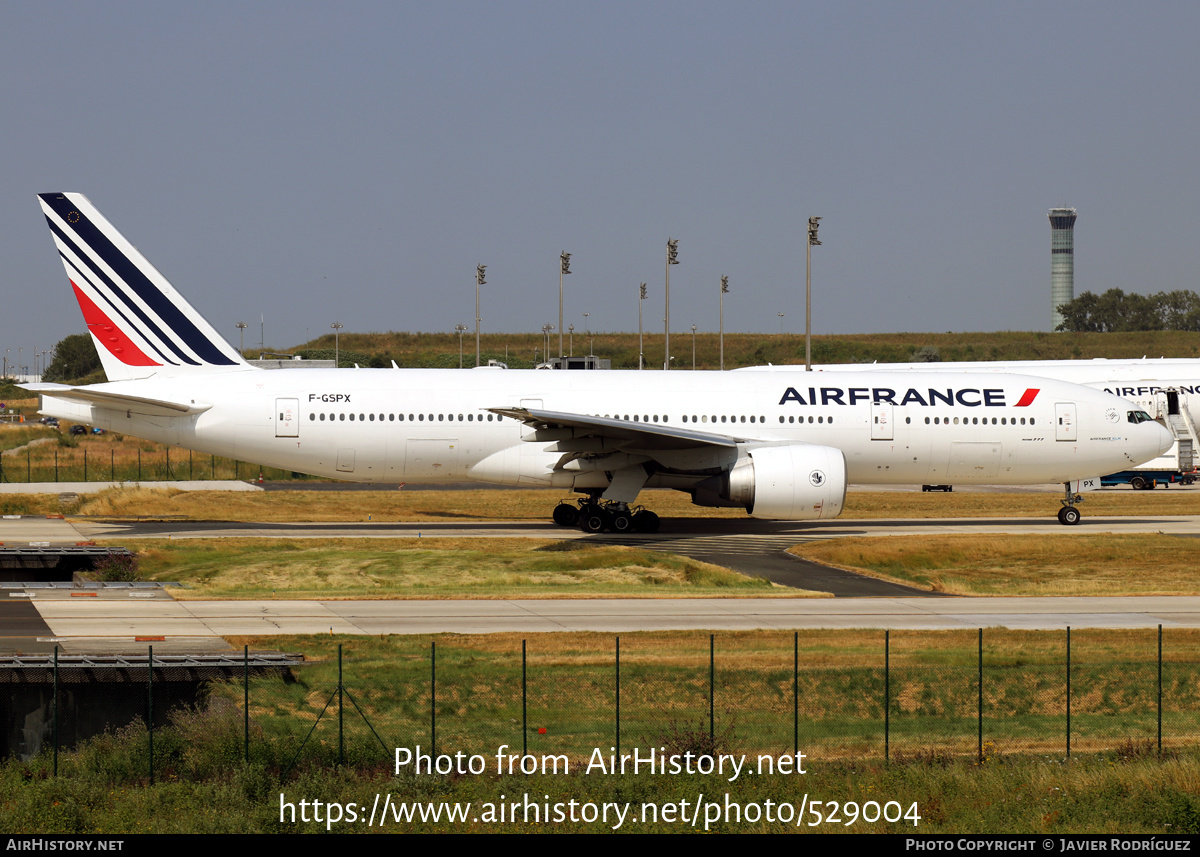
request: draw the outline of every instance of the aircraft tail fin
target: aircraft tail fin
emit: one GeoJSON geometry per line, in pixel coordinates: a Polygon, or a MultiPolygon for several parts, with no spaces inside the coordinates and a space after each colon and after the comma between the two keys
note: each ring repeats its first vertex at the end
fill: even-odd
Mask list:
{"type": "Polygon", "coordinates": [[[157,376],[162,377],[251,367],[177,291],[170,283],[81,193],[45,193],[38,196],[60,256],[109,380],[114,381],[157,376]]]}

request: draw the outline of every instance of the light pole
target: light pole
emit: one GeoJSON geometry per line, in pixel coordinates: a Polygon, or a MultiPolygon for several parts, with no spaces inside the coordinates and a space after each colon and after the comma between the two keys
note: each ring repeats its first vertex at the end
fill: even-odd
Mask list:
{"type": "Polygon", "coordinates": [[[723,353],[723,302],[724,294],[729,292],[728,276],[722,275],[720,282],[720,369],[722,372],[724,368],[723,353]]]}
{"type": "Polygon", "coordinates": [[[569,342],[570,356],[574,357],[573,356],[573,335],[574,327],[573,323],[568,325],[569,337],[569,342]]]}
{"type": "Polygon", "coordinates": [[[244,321],[240,321],[235,325],[239,329],[240,339],[240,355],[244,358],[244,331],[248,326],[244,321]]]}
{"type": "Polygon", "coordinates": [[[544,359],[547,363],[549,359],[548,357],[550,344],[549,335],[555,328],[552,324],[547,323],[542,326],[543,338],[543,351],[544,359]]]}
{"type": "Polygon", "coordinates": [[[335,322],[331,324],[331,328],[335,330],[335,368],[340,368],[339,341],[340,330],[345,326],[339,322],[335,322]]]}
{"type": "Polygon", "coordinates": [[[669,302],[669,274],[670,266],[678,264],[678,241],[669,238],[667,244],[665,287],[665,312],[664,325],[665,329],[664,344],[664,369],[670,369],[670,360],[669,351],[670,347],[669,338],[670,315],[669,302]]]}
{"type": "Polygon", "coordinates": [[[697,327],[694,323],[691,327],[692,335],[692,368],[694,372],[696,368],[696,335],[697,327]]]}
{"type": "Polygon", "coordinates": [[[808,240],[806,248],[806,371],[812,371],[811,360],[811,246],[820,246],[821,242],[817,238],[819,223],[822,217],[810,217],[808,221],[808,240]]]}
{"type": "Polygon", "coordinates": [[[647,298],[647,283],[641,283],[639,289],[638,309],[639,325],[639,370],[644,369],[643,327],[642,326],[642,302],[647,298]]]}
{"type": "Polygon", "coordinates": [[[777,312],[777,316],[779,317],[780,321],[780,326],[781,336],[783,333],[783,318],[785,317],[785,313],[781,312],[777,312]]]}
{"type": "Polygon", "coordinates": [[[461,324],[456,325],[455,329],[458,333],[460,342],[460,363],[459,368],[463,369],[463,336],[466,330],[468,329],[467,326],[460,323],[461,324]]]}
{"type": "Polygon", "coordinates": [[[558,327],[559,333],[559,354],[560,360],[564,355],[562,354],[563,348],[563,276],[571,273],[569,267],[571,255],[563,250],[560,255],[559,309],[558,327]]]}
{"type": "Polygon", "coordinates": [[[479,286],[486,284],[485,275],[487,265],[478,264],[477,267],[476,286],[475,305],[475,324],[476,346],[476,367],[480,366],[480,309],[479,286]]]}
{"type": "Polygon", "coordinates": [[[588,318],[590,314],[589,312],[583,312],[582,315],[584,319],[585,323],[585,335],[589,335],[589,355],[593,350],[591,346],[590,331],[588,324],[588,318]]]}

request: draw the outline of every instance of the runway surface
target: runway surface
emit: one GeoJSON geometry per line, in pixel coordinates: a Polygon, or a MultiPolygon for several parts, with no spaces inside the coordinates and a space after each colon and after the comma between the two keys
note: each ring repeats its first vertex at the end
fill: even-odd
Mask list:
{"type": "Polygon", "coordinates": [[[1022,598],[672,599],[376,601],[175,601],[168,598],[135,600],[123,595],[80,599],[64,594],[36,596],[33,603],[52,635],[40,639],[41,646],[59,645],[65,653],[143,652],[150,641],[159,653],[226,650],[223,636],[267,636],[301,634],[369,635],[454,633],[467,634],[581,631],[620,633],[651,630],[695,630],[716,631],[874,628],[900,630],[970,629],[992,626],[1021,629],[1106,628],[1200,627],[1200,597],[1080,598],[1022,598]],[[136,636],[162,637],[158,640],[136,640],[136,636]]]}

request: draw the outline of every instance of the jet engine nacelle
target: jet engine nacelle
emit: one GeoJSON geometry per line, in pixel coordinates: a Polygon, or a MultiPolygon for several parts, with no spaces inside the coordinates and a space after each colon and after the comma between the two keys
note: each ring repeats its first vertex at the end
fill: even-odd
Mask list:
{"type": "Polygon", "coordinates": [[[699,505],[742,506],[755,518],[781,520],[808,520],[837,517],[844,506],[847,481],[845,460],[841,450],[824,446],[797,444],[759,447],[747,449],[727,475],[703,481],[693,490],[693,501],[699,505]]]}

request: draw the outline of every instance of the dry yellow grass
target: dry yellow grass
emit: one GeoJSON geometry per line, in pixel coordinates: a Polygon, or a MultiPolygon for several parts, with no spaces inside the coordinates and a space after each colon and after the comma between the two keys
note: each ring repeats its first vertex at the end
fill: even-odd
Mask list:
{"type": "MultiPolygon", "coordinates": [[[[546,520],[557,501],[570,498],[570,493],[551,490],[413,490],[385,491],[185,492],[174,489],[160,490],[121,488],[88,493],[70,513],[82,516],[117,517],[182,517],[192,520],[233,520],[253,522],[321,521],[413,521],[466,520],[546,520]]],[[[850,492],[843,519],[928,519],[966,517],[1027,517],[1040,520],[1051,519],[1059,506],[1056,495],[1041,494],[881,492],[850,492]]],[[[1088,494],[1084,511],[1090,516],[1169,515],[1200,515],[1200,491],[1161,489],[1153,492],[1115,491],[1088,494]]],[[[665,518],[716,518],[748,520],[748,515],[741,509],[716,509],[693,506],[686,495],[672,490],[645,491],[638,500],[665,518]]],[[[56,496],[51,505],[58,511],[56,496]]]]}
{"type": "Polygon", "coordinates": [[[790,549],[793,554],[812,561],[934,591],[964,595],[1080,596],[1085,595],[1200,595],[1200,576],[1196,571],[1196,541],[1163,534],[1095,535],[1058,534],[1021,536],[985,535],[901,536],[869,539],[847,538],[808,543],[790,549]]]}
{"type": "MultiPolygon", "coordinates": [[[[254,522],[316,521],[350,522],[371,520],[376,521],[517,520],[547,521],[556,502],[569,496],[564,492],[541,490],[476,490],[220,492],[124,488],[108,489],[84,497],[71,514],[94,517],[182,517],[192,520],[232,520],[254,522]]],[[[734,509],[705,509],[691,506],[686,495],[675,492],[644,492],[643,502],[665,517],[747,517],[743,511],[734,509]]]]}

